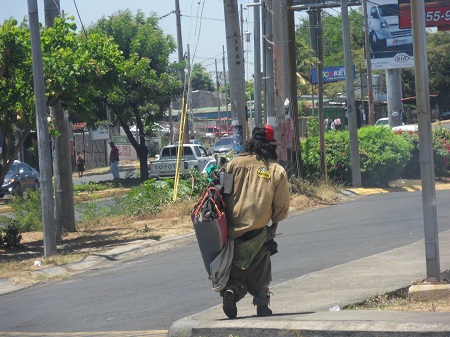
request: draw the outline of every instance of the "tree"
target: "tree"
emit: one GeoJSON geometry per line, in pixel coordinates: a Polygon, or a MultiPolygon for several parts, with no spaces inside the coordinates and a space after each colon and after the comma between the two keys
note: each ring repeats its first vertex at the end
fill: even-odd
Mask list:
{"type": "MultiPolygon", "coordinates": [[[[176,45],[172,37],[164,34],[158,24],[158,17],[153,12],[147,19],[140,10],[134,17],[130,10],[117,12],[108,18],[102,18],[91,28],[91,32],[102,32],[113,38],[118,45],[125,59],[124,69],[120,77],[120,82],[115,88],[114,92],[107,95],[105,102],[111,110],[114,120],[118,122],[125,132],[130,142],[135,149],[139,158],[141,179],[145,181],[149,177],[147,160],[148,150],[145,143],[145,135],[152,135],[154,122],[160,120],[171,101],[182,94],[182,85],[178,78],[180,64],[169,64],[169,55],[175,50],[176,45]],[[130,130],[131,125],[136,125],[138,132],[138,141],[130,130]]],[[[101,113],[96,117],[101,118],[101,113]]],[[[99,98],[98,102],[103,101],[99,98]]]]}
{"type": "MultiPolygon", "coordinates": [[[[63,113],[66,108],[74,119],[77,115],[89,116],[93,99],[102,93],[106,94],[117,81],[120,67],[123,63],[121,53],[113,41],[98,34],[92,34],[87,37],[78,36],[75,31],[77,26],[65,18],[55,19],[54,27],[46,29],[42,28],[41,35],[47,102],[47,106],[53,108],[59,113],[63,113]]],[[[7,164],[0,170],[0,179],[4,175],[19,151],[30,130],[35,127],[35,118],[29,30],[25,22],[18,27],[16,20],[8,20],[0,27],[1,73],[1,85],[0,112],[2,133],[6,147],[2,161],[7,164]],[[17,144],[13,151],[11,144],[17,144]]],[[[64,223],[67,231],[74,231],[76,225],[64,223]]],[[[60,133],[56,126],[54,136],[58,137],[60,133]]],[[[64,183],[72,185],[72,181],[64,183]]]]}
{"type": "Polygon", "coordinates": [[[191,82],[192,90],[196,90],[215,91],[215,87],[214,83],[209,74],[201,64],[197,63],[195,63],[192,68],[191,73],[191,82]]]}
{"type": "Polygon", "coordinates": [[[16,20],[12,19],[4,22],[0,29],[0,133],[2,138],[3,148],[1,156],[1,162],[5,163],[0,168],[0,181],[4,181],[3,180],[12,163],[17,156],[25,140],[35,124],[35,112],[33,106],[33,93],[31,63],[31,51],[29,30],[24,25],[18,26],[16,20]]]}

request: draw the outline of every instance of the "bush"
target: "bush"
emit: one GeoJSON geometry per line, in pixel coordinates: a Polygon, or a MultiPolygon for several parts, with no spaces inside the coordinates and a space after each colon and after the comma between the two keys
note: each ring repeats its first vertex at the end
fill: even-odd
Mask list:
{"type": "Polygon", "coordinates": [[[22,232],[35,231],[42,231],[42,220],[41,195],[39,190],[37,191],[28,191],[25,196],[26,197],[18,196],[14,197],[12,200],[11,206],[15,221],[18,227],[22,232]]]}
{"type": "MultiPolygon", "coordinates": [[[[361,175],[363,186],[385,186],[391,181],[399,178],[402,171],[409,159],[412,147],[410,143],[400,136],[393,133],[390,129],[378,127],[369,126],[358,129],[360,163],[361,167],[361,175]]],[[[351,163],[349,134],[347,131],[325,132],[325,146],[327,169],[328,177],[336,183],[347,185],[351,185],[351,163]]],[[[301,142],[301,150],[302,176],[306,179],[314,181],[320,179],[320,150],[319,137],[309,137],[301,142]]]]}
{"type": "Polygon", "coordinates": [[[363,184],[369,186],[386,186],[390,182],[399,178],[410,158],[412,148],[411,144],[402,137],[392,132],[389,128],[369,126],[370,127],[364,127],[359,130],[358,136],[360,144],[361,175],[363,184]]]}
{"type": "MultiPolygon", "coordinates": [[[[159,213],[162,208],[173,202],[174,179],[164,178],[160,180],[151,179],[134,188],[128,195],[120,200],[120,212],[129,216],[141,216],[148,213],[155,214],[159,213]]],[[[184,200],[198,197],[204,190],[208,184],[207,177],[204,176],[195,169],[192,169],[183,173],[179,182],[177,200],[184,200]]]]}
{"type": "Polygon", "coordinates": [[[0,216],[0,246],[13,247],[19,247],[22,236],[20,235],[21,231],[18,227],[17,222],[4,216],[0,216]]]}
{"type": "MultiPolygon", "coordinates": [[[[441,126],[439,126],[432,131],[433,154],[435,175],[437,177],[449,177],[450,151],[450,130],[441,126]]],[[[402,131],[396,133],[401,136],[409,142],[412,147],[410,159],[407,164],[401,176],[402,178],[409,179],[421,179],[420,168],[419,139],[418,132],[400,132],[402,131]]]]}

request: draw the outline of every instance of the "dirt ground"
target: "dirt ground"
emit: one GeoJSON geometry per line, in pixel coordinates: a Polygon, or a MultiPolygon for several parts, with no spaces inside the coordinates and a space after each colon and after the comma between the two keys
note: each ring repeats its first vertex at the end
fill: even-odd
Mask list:
{"type": "MultiPolygon", "coordinates": [[[[158,215],[136,220],[123,216],[101,221],[93,221],[79,225],[76,232],[67,234],[57,243],[58,255],[47,259],[43,258],[43,240],[41,232],[23,233],[20,248],[0,248],[0,274],[15,283],[35,283],[45,281],[35,273],[29,273],[42,267],[36,266],[36,261],[40,261],[44,266],[61,265],[78,260],[88,255],[105,251],[138,240],[158,240],[162,238],[193,232],[192,224],[189,216],[189,212],[198,200],[188,200],[172,206],[158,215]]],[[[408,298],[407,289],[400,289],[395,292],[387,294],[379,294],[365,301],[347,306],[347,309],[358,310],[425,311],[431,311],[450,312],[450,296],[431,302],[420,302],[412,301],[408,298]]],[[[298,213],[340,202],[337,193],[325,193],[319,197],[307,197],[303,195],[294,195],[291,199],[291,205],[298,213]]],[[[129,182],[127,187],[131,187],[133,183],[129,182]]]]}

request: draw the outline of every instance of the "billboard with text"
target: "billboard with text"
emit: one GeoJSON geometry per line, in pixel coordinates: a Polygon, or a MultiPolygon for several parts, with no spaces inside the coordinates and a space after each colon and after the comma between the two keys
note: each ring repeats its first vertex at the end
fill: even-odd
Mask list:
{"type": "Polygon", "coordinates": [[[367,3],[368,27],[369,32],[370,50],[371,50],[370,57],[373,69],[376,70],[402,68],[414,67],[412,30],[410,28],[404,29],[400,28],[399,23],[399,5],[398,0],[374,0],[367,3]]]}

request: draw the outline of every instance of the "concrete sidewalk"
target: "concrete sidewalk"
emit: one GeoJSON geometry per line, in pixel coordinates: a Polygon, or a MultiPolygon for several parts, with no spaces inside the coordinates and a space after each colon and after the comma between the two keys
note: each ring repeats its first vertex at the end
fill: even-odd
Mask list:
{"type": "MultiPolygon", "coordinates": [[[[168,337],[231,337],[249,337],[300,336],[305,337],[362,336],[366,337],[409,336],[450,336],[450,313],[422,312],[393,312],[344,310],[332,311],[340,307],[361,301],[376,295],[406,287],[423,279],[426,268],[424,241],[422,240],[413,244],[331,268],[312,273],[272,287],[271,307],[274,313],[271,317],[257,317],[255,308],[251,303],[252,297],[248,295],[238,303],[238,317],[232,321],[225,316],[220,305],[173,323],[169,330],[168,337]]],[[[443,269],[450,267],[450,231],[440,233],[440,256],[443,269]]]]}

